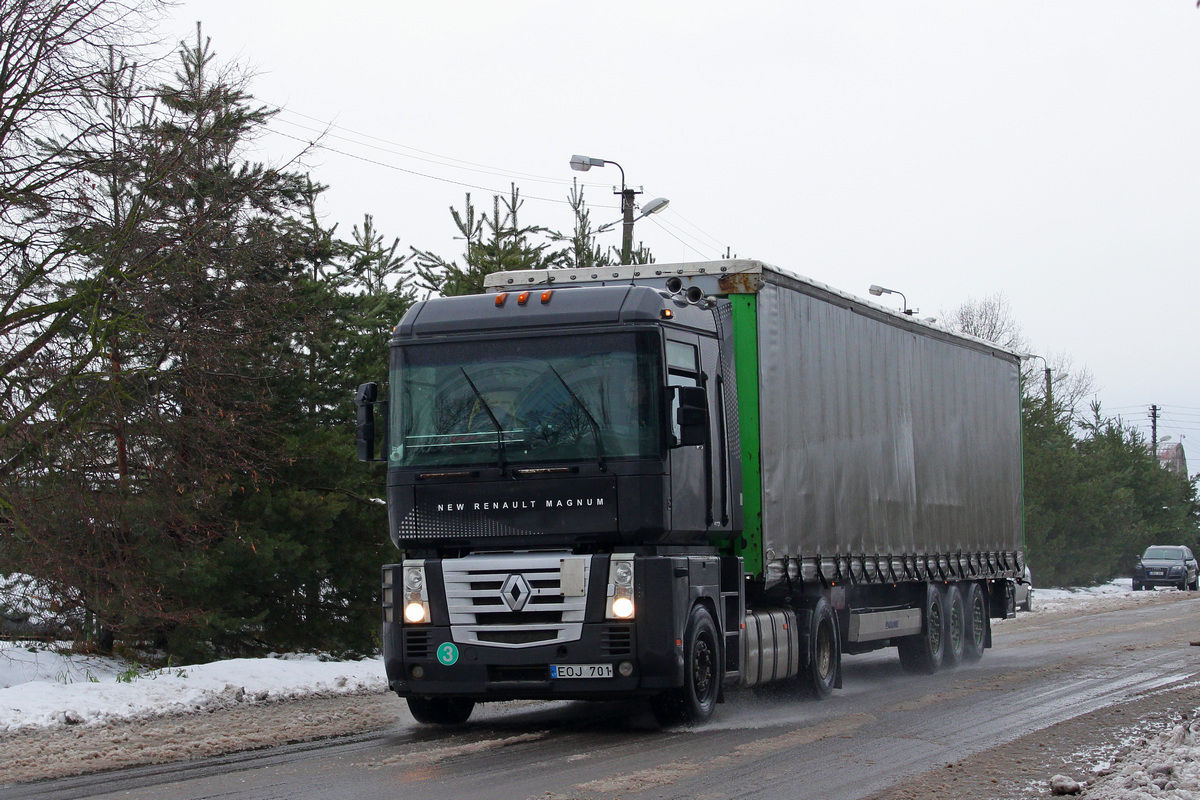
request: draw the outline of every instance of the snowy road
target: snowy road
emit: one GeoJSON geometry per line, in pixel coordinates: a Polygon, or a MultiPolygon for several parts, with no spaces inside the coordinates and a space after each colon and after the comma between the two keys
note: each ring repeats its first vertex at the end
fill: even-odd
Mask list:
{"type": "MultiPolygon", "coordinates": [[[[852,800],[874,796],[999,798],[1046,796],[1047,764],[1081,772],[1112,754],[1101,745],[1138,729],[1144,717],[1167,703],[1200,703],[1200,647],[1200,595],[1171,592],[1124,594],[1082,606],[1044,601],[1040,610],[996,625],[996,645],[977,666],[931,676],[898,675],[893,650],[845,659],[845,688],[825,703],[739,692],[719,709],[715,723],[697,731],[658,730],[645,708],[635,703],[583,704],[520,703],[481,707],[468,728],[450,732],[415,728],[394,698],[371,698],[373,713],[393,702],[396,720],[378,733],[202,760],[0,788],[0,797],[249,798],[495,798],[763,798],[811,797],[852,800]],[[1023,754],[1032,748],[1039,759],[1008,757],[1004,749],[1023,754]],[[1082,721],[1070,736],[1063,727],[1069,719],[1082,721]]],[[[182,724],[177,733],[186,740],[189,725],[182,724]]]]}

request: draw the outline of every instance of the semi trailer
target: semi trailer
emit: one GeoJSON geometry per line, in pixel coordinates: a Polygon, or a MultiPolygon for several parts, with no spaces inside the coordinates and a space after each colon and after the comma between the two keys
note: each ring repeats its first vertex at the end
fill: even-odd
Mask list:
{"type": "Polygon", "coordinates": [[[477,702],[514,699],[603,699],[646,697],[661,724],[700,724],[731,689],[769,684],[821,698],[840,688],[842,656],[893,646],[904,669],[925,674],[979,659],[991,644],[991,620],[1014,615],[1014,580],[1024,571],[1019,354],[858,298],[763,262],[737,259],[702,263],[505,272],[489,275],[484,295],[426,299],[413,305],[393,329],[386,393],[367,383],[357,390],[359,459],[384,461],[390,537],[403,555],[383,569],[383,653],[389,684],[422,723],[465,723],[477,702]]]}

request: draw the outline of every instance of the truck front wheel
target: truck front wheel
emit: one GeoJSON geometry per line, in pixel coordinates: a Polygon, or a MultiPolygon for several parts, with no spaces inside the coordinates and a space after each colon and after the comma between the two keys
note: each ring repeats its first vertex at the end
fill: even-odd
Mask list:
{"type": "Polygon", "coordinates": [[[684,639],[684,686],[670,690],[652,698],[651,703],[655,717],[662,726],[681,724],[692,726],[706,721],[713,714],[721,683],[720,666],[723,662],[717,628],[707,608],[697,605],[691,611],[684,639]]]}
{"type": "Polygon", "coordinates": [[[407,701],[409,709],[415,719],[420,723],[442,725],[457,725],[465,723],[471,715],[475,704],[474,700],[462,698],[429,697],[408,697],[407,701]]]}
{"type": "Polygon", "coordinates": [[[925,601],[922,608],[924,625],[922,633],[897,640],[901,665],[905,671],[912,673],[933,674],[941,668],[945,646],[942,597],[940,592],[934,584],[925,584],[925,601]]]}

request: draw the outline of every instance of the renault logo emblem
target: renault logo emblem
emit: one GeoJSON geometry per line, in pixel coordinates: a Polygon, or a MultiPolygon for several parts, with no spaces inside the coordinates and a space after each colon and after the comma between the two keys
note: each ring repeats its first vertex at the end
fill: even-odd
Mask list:
{"type": "Polygon", "coordinates": [[[508,608],[514,612],[522,610],[532,595],[532,591],[526,579],[520,574],[511,574],[504,582],[500,591],[501,598],[508,608]]]}

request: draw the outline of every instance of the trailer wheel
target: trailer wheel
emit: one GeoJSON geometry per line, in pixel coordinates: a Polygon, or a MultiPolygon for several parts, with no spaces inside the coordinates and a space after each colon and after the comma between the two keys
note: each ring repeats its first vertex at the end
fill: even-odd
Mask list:
{"type": "Polygon", "coordinates": [[[475,700],[455,697],[408,697],[407,702],[410,712],[417,721],[424,724],[447,725],[457,725],[465,723],[470,716],[475,705],[475,700]]]}
{"type": "Polygon", "coordinates": [[[840,645],[838,639],[838,626],[836,616],[828,600],[822,597],[818,601],[811,614],[807,642],[807,651],[808,663],[801,677],[802,689],[808,694],[820,700],[829,697],[837,686],[840,668],[840,645]]]}
{"type": "Polygon", "coordinates": [[[989,619],[987,603],[985,595],[978,583],[970,583],[966,590],[964,607],[966,618],[966,633],[963,652],[963,660],[968,663],[975,663],[981,659],[986,645],[989,625],[989,619]]]}
{"type": "Polygon", "coordinates": [[[926,595],[923,607],[923,630],[921,634],[905,637],[898,641],[898,650],[902,668],[907,672],[922,674],[933,674],[941,667],[944,653],[944,632],[943,611],[941,592],[932,584],[926,584],[926,595]]]}
{"type": "Polygon", "coordinates": [[[943,595],[943,618],[945,623],[943,663],[945,667],[953,667],[962,662],[964,657],[965,642],[967,635],[967,623],[964,599],[957,583],[944,586],[943,595]]]}
{"type": "Polygon", "coordinates": [[[704,606],[696,605],[691,611],[684,639],[684,686],[667,691],[651,699],[651,707],[658,722],[664,726],[680,724],[691,726],[705,722],[713,713],[721,685],[721,665],[723,661],[717,629],[710,612],[704,606]]]}

